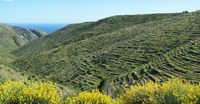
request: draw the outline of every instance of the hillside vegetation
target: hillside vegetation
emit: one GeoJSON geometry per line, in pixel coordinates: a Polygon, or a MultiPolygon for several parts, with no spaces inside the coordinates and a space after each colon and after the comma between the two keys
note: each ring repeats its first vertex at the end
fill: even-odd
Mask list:
{"type": "Polygon", "coordinates": [[[190,80],[194,82],[198,82],[200,77],[199,50],[200,42],[199,44],[200,28],[200,12],[193,12],[191,13],[159,14],[138,15],[128,16],[130,15],[109,17],[95,22],[91,22],[69,25],[52,34],[36,40],[27,45],[24,46],[19,49],[12,52],[15,56],[19,57],[12,64],[17,71],[42,78],[48,79],[57,83],[83,90],[99,89],[104,90],[111,95],[115,95],[113,90],[117,90],[121,87],[133,85],[137,83],[145,83],[149,81],[156,81],[160,82],[165,81],[175,76],[190,80]]]}

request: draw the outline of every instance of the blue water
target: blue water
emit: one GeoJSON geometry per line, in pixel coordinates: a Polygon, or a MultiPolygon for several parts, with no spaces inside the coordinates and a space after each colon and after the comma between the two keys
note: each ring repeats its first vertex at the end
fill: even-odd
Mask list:
{"type": "Polygon", "coordinates": [[[10,25],[18,26],[28,29],[35,29],[44,31],[48,33],[52,33],[58,30],[59,29],[60,29],[67,25],[68,24],[27,24],[29,23],[23,24],[18,23],[14,23],[10,25]]]}

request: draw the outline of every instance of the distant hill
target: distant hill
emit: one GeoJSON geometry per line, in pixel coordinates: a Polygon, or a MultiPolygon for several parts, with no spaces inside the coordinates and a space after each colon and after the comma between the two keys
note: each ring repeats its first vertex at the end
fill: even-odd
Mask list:
{"type": "Polygon", "coordinates": [[[49,34],[50,34],[61,28],[62,28],[68,24],[68,23],[63,24],[61,23],[11,23],[10,25],[22,27],[26,29],[30,29],[41,30],[49,34]]]}
{"type": "Polygon", "coordinates": [[[10,51],[11,51],[20,47],[28,43],[29,43],[34,40],[47,34],[44,32],[39,31],[35,30],[28,30],[20,27],[7,25],[5,24],[0,24],[0,49],[7,52],[10,51]]]}
{"type": "Polygon", "coordinates": [[[95,22],[91,22],[69,25],[59,30],[51,35],[40,38],[12,52],[18,58],[11,64],[16,68],[17,71],[31,75],[35,75],[41,78],[45,78],[67,86],[70,85],[78,89],[87,90],[96,89],[96,88],[109,90],[117,89],[113,86],[129,85],[133,85],[137,83],[144,83],[151,80],[160,82],[166,80],[175,76],[194,81],[200,81],[200,76],[199,70],[200,68],[199,50],[200,27],[200,12],[192,12],[190,13],[182,13],[160,14],[136,15],[114,16],[100,20],[95,22]]]}

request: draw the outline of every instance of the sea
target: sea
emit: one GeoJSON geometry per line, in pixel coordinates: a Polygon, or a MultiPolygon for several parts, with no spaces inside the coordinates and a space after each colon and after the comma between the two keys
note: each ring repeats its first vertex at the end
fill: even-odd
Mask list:
{"type": "Polygon", "coordinates": [[[28,29],[34,29],[43,31],[49,34],[50,34],[68,25],[67,23],[63,24],[65,23],[61,24],[62,23],[55,24],[57,23],[52,24],[38,23],[39,24],[33,23],[35,24],[31,23],[13,23],[9,25],[22,27],[28,29]]]}

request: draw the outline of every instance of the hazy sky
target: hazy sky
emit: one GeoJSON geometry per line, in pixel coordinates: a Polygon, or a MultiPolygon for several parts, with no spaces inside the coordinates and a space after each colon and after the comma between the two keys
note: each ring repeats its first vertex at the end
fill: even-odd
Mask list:
{"type": "Polygon", "coordinates": [[[72,23],[79,22],[92,21],[96,20],[110,16],[116,15],[133,14],[157,13],[174,12],[181,12],[185,10],[192,11],[194,11],[200,9],[200,0],[0,0],[0,23],[72,23]]]}

